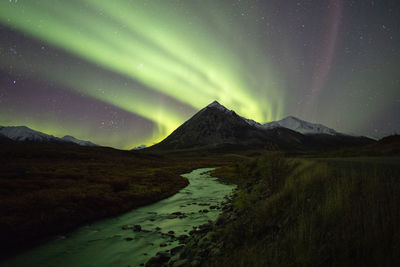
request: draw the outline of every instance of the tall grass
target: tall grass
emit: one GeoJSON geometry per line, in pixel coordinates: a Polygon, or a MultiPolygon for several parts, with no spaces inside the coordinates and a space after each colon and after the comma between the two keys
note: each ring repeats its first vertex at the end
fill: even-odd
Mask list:
{"type": "Polygon", "coordinates": [[[325,160],[285,159],[282,155],[273,153],[245,163],[238,167],[238,175],[253,182],[242,188],[235,203],[239,213],[238,220],[225,229],[227,249],[224,256],[212,264],[214,265],[223,264],[233,266],[352,266],[358,265],[375,266],[390,266],[399,265],[400,245],[399,227],[400,223],[400,164],[386,165],[358,160],[325,160]]]}

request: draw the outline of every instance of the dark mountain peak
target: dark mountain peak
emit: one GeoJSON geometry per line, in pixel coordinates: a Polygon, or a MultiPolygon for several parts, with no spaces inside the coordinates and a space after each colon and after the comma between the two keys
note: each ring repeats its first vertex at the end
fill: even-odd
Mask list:
{"type": "Polygon", "coordinates": [[[215,101],[210,104],[198,112],[191,118],[179,127],[169,136],[160,143],[155,145],[155,147],[170,149],[181,149],[208,146],[214,146],[218,144],[245,142],[248,136],[255,131],[254,127],[250,125],[241,117],[233,111],[227,109],[216,101],[215,101]]]}
{"type": "Polygon", "coordinates": [[[360,141],[356,138],[340,135],[336,135],[335,131],[322,125],[307,122],[292,116],[287,117],[283,120],[269,123],[262,125],[240,116],[233,111],[226,108],[215,100],[213,102],[198,112],[179,127],[164,140],[149,149],[174,150],[208,148],[216,148],[224,146],[231,146],[251,148],[290,149],[327,147],[362,144],[370,142],[370,140],[362,140],[360,141]],[[317,133],[317,135],[306,135],[310,133],[317,133]]]}
{"type": "Polygon", "coordinates": [[[217,101],[215,99],[214,101],[207,106],[207,107],[218,108],[222,108],[227,109],[217,101]]]}
{"type": "Polygon", "coordinates": [[[212,120],[218,118],[216,117],[221,118],[221,116],[225,118],[230,117],[230,118],[235,117],[235,120],[239,118],[241,118],[232,110],[227,109],[226,107],[222,105],[217,101],[214,101],[208,105],[195,114],[189,121],[193,120],[195,118],[200,118],[200,117],[204,120],[212,120]]]}
{"type": "Polygon", "coordinates": [[[226,112],[233,113],[235,112],[233,111],[228,109],[224,106],[219,103],[219,102],[215,100],[216,101],[214,101],[204,108],[203,110],[208,109],[210,109],[222,111],[228,113],[226,112]]]}

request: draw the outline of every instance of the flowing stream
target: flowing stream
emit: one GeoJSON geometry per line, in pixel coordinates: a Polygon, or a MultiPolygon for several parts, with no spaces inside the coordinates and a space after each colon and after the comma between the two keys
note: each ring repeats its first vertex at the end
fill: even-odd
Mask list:
{"type": "Polygon", "coordinates": [[[140,266],[159,251],[164,251],[176,247],[180,243],[172,235],[176,237],[189,234],[193,227],[206,223],[210,220],[214,221],[221,212],[219,208],[225,197],[231,194],[235,186],[220,183],[216,178],[210,177],[209,172],[214,168],[203,168],[194,170],[190,173],[182,175],[188,179],[190,184],[173,196],[150,205],[141,207],[117,217],[103,220],[84,226],[65,236],[60,236],[45,244],[23,253],[5,262],[3,266],[140,266]],[[136,229],[135,225],[140,225],[141,230],[136,229]]]}

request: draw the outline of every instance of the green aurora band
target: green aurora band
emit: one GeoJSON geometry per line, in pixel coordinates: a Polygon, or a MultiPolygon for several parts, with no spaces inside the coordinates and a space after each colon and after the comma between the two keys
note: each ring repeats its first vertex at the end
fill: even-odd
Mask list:
{"type": "MultiPolygon", "coordinates": [[[[257,25],[245,19],[230,18],[231,9],[242,7],[234,7],[226,1],[125,1],[121,0],[107,1],[90,0],[80,1],[59,1],[43,0],[29,1],[20,0],[16,2],[0,1],[0,24],[18,31],[63,50],[66,52],[144,85],[136,88],[130,88],[120,82],[110,80],[86,69],[79,69],[78,65],[68,67],[68,75],[65,75],[65,64],[30,55],[30,63],[35,65],[36,71],[35,75],[79,93],[102,101],[141,116],[157,124],[157,131],[145,141],[149,144],[160,140],[170,133],[191,115],[181,113],[179,107],[159,105],[158,97],[165,95],[198,110],[215,99],[244,116],[260,122],[275,120],[282,116],[283,83],[278,74],[273,71],[257,45],[250,47],[246,40],[246,35],[258,32],[257,25]],[[203,14],[202,19],[196,16],[199,12],[203,14]],[[261,87],[264,95],[259,95],[261,87]],[[239,53],[245,49],[247,53],[239,53]],[[204,22],[204,17],[210,18],[204,22]]],[[[26,66],[26,59],[16,63],[15,58],[5,58],[0,64],[0,68],[5,69],[12,60],[18,71],[29,77],[29,71],[26,66]]],[[[256,16],[257,11],[253,10],[249,16],[256,16]]],[[[56,133],[49,129],[48,133],[56,133]]]]}

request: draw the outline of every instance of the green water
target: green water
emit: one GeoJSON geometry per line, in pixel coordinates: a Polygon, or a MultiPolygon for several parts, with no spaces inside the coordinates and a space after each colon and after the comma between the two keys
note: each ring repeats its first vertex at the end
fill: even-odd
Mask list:
{"type": "Polygon", "coordinates": [[[85,226],[65,236],[59,236],[45,244],[17,256],[0,265],[5,266],[139,266],[160,251],[168,250],[178,245],[178,242],[163,234],[173,230],[176,236],[189,233],[194,227],[216,219],[221,210],[209,209],[210,205],[217,205],[224,201],[224,197],[230,195],[235,186],[218,183],[216,178],[210,177],[209,172],[212,168],[196,169],[190,173],[181,175],[189,179],[189,185],[173,196],[153,204],[136,209],[117,217],[104,220],[85,226]],[[131,229],[123,230],[122,225],[139,225],[148,232],[135,232],[131,229]],[[166,217],[172,213],[180,211],[188,217],[170,219],[166,217]],[[204,209],[208,209],[208,213],[198,212],[204,209]],[[168,245],[165,247],[159,247],[163,243],[168,245]],[[156,227],[160,227],[162,229],[157,232],[156,227]],[[128,242],[126,238],[133,238],[128,242]]]}

